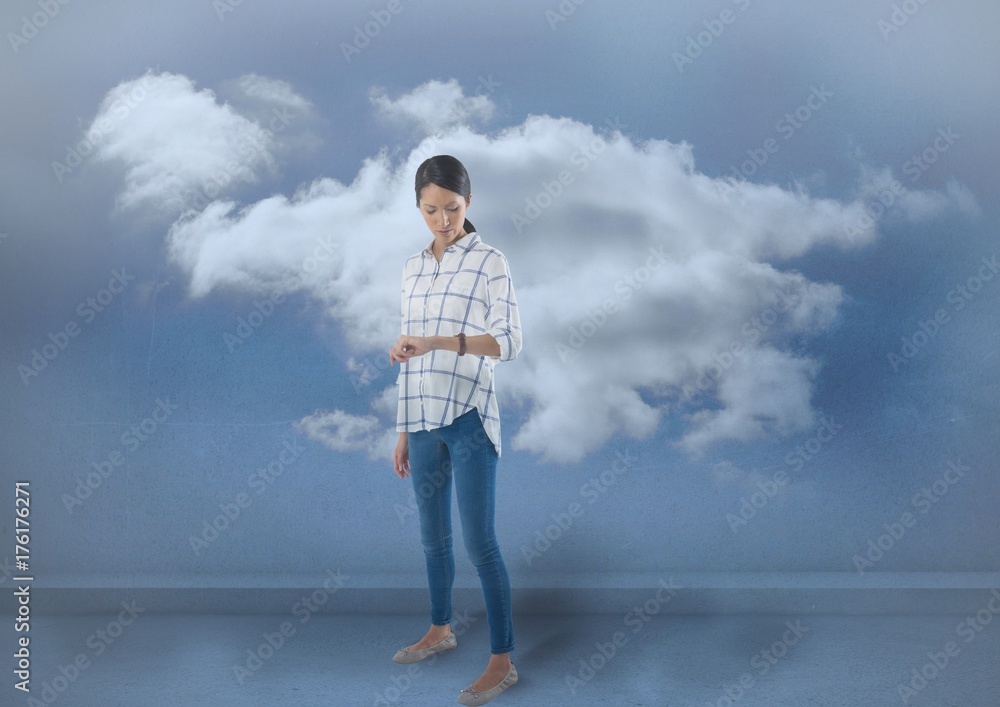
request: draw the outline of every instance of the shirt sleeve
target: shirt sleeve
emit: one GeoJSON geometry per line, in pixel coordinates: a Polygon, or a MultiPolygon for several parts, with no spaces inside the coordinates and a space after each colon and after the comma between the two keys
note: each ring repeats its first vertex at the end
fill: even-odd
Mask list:
{"type": "Polygon", "coordinates": [[[487,332],[493,336],[500,348],[499,361],[514,360],[519,353],[522,345],[522,332],[514,288],[507,260],[501,253],[497,252],[488,269],[487,294],[488,298],[486,318],[487,332]]]}

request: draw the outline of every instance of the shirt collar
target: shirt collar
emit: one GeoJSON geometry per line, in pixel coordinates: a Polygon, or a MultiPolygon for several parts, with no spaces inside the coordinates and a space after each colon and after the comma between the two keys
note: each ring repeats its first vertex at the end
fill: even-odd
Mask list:
{"type": "MultiPolygon", "coordinates": [[[[465,251],[469,251],[479,244],[481,239],[476,231],[467,234],[446,248],[443,253],[447,253],[457,248],[465,251]]],[[[434,257],[432,249],[434,243],[433,239],[422,252],[423,257],[434,257]]]]}

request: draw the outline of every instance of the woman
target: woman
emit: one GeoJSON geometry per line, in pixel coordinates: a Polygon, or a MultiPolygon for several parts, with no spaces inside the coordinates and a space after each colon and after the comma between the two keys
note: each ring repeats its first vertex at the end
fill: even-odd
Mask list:
{"type": "Polygon", "coordinates": [[[417,204],[434,238],[428,246],[405,261],[402,279],[402,334],[389,351],[391,363],[400,362],[397,428],[400,434],[393,458],[394,470],[401,479],[411,475],[419,510],[421,543],[424,550],[430,592],[431,628],[419,642],[397,651],[394,661],[408,664],[458,645],[450,627],[454,576],[450,493],[454,477],[465,547],[482,583],[490,632],[491,656],[485,672],[457,697],[465,705],[484,705],[518,680],[509,656],[514,647],[509,579],[494,532],[495,476],[501,450],[499,416],[492,373],[496,362],[515,359],[521,348],[521,325],[507,261],[502,252],[485,244],[465,214],[471,200],[470,178],[461,162],[452,156],[438,155],[425,160],[417,170],[415,185],[417,204]]]}

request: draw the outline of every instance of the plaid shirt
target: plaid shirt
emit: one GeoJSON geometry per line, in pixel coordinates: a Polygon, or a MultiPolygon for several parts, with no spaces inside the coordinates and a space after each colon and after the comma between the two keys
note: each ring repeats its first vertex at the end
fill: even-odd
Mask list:
{"type": "Polygon", "coordinates": [[[460,415],[474,408],[478,410],[485,430],[499,455],[501,451],[499,411],[494,388],[494,367],[496,362],[514,359],[521,350],[521,328],[514,290],[506,258],[499,250],[484,244],[477,232],[464,236],[444,250],[439,264],[429,246],[408,258],[403,268],[401,298],[402,334],[413,336],[453,336],[463,331],[468,336],[489,333],[500,346],[499,358],[467,354],[460,357],[455,351],[435,350],[402,364],[397,380],[399,388],[397,431],[414,431],[434,429],[447,425],[460,415]]]}

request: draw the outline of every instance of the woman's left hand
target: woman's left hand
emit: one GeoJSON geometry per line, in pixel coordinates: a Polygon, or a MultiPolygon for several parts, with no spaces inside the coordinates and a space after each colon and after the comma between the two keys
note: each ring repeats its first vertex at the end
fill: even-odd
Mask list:
{"type": "Polygon", "coordinates": [[[431,337],[421,337],[401,335],[389,351],[390,361],[390,365],[396,362],[405,363],[411,358],[425,354],[432,350],[431,345],[431,337]]]}

